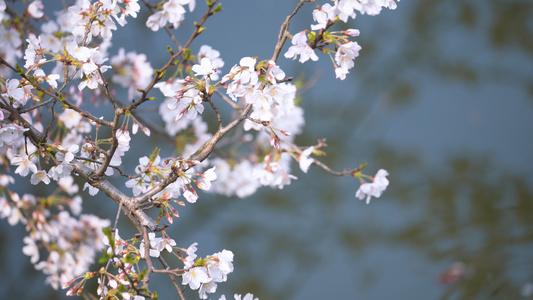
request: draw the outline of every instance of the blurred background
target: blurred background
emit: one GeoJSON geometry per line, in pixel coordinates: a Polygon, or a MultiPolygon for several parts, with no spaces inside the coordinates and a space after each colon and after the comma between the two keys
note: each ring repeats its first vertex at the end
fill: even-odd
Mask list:
{"type": "MultiPolygon", "coordinates": [[[[199,257],[229,248],[235,253],[235,270],[211,299],[217,299],[223,292],[229,300],[233,293],[251,293],[262,299],[533,299],[533,2],[525,0],[412,0],[399,2],[396,11],[385,10],[377,16],[360,15],[345,28],[360,28],[361,36],[356,39],[363,48],[349,76],[343,81],[334,79],[334,69],[328,57],[322,54],[318,62],[297,63],[280,57],[279,63],[290,77],[318,78],[315,85],[301,94],[306,120],[306,132],[295,140],[301,145],[311,145],[324,136],[329,146],[323,161],[338,171],[368,162],[365,173],[373,176],[380,167],[389,170],[390,185],[384,194],[367,205],[353,196],[359,185],[356,179],[333,177],[315,166],[305,175],[294,164],[292,173],[299,178],[283,190],[263,189],[248,199],[203,195],[197,203],[180,209],[180,217],[169,232],[183,248],[197,241],[199,257]]],[[[297,1],[221,0],[225,10],[206,22],[207,29],[193,45],[193,54],[204,43],[222,52],[225,73],[244,56],[271,58],[279,27],[297,1]]],[[[65,299],[64,291],[53,291],[21,252],[24,230],[20,226],[13,228],[1,219],[0,278],[0,299],[65,299]]],[[[154,35],[143,26],[148,14],[140,14],[141,23],[117,29],[114,47],[146,53],[155,69],[163,63],[161,50],[172,43],[163,32],[154,35]]],[[[117,208],[100,194],[98,199],[85,198],[84,207],[97,214],[113,219],[117,208]]],[[[308,3],[291,23],[291,34],[308,28],[312,21],[313,4],[308,3]]],[[[168,278],[153,276],[151,283],[161,295],[174,295],[168,278]]],[[[186,22],[199,19],[205,10],[205,4],[199,0],[195,12],[186,16],[186,22]]],[[[187,38],[192,27],[184,24],[177,32],[182,41],[187,38]]],[[[187,291],[187,299],[198,299],[195,291],[187,291]]],[[[137,166],[137,157],[130,163],[137,166]]]]}

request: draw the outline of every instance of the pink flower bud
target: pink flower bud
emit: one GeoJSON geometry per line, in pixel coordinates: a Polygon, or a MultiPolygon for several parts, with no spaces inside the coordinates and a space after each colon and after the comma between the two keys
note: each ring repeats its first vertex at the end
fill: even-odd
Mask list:
{"type": "Polygon", "coordinates": [[[360,35],[360,31],[357,29],[349,29],[345,31],[342,32],[345,34],[349,36],[358,36],[360,35]]]}

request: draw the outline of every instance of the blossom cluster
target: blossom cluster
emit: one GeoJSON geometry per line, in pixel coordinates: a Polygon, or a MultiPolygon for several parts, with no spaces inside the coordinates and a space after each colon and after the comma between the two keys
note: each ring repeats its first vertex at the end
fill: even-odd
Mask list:
{"type": "MultiPolygon", "coordinates": [[[[127,241],[122,239],[119,234],[119,230],[117,229],[113,232],[107,230],[103,240],[104,245],[108,247],[106,253],[112,266],[118,269],[118,274],[113,274],[110,272],[99,272],[93,276],[99,276],[98,281],[99,285],[96,294],[102,298],[108,297],[119,292],[123,299],[129,299],[144,300],[146,297],[137,294],[133,287],[139,283],[139,273],[135,265],[138,259],[131,260],[132,257],[139,257],[144,254],[144,241],[139,250],[134,244],[134,241],[127,241]]],[[[165,248],[162,241],[162,238],[156,239],[154,234],[150,234],[150,243],[151,248],[149,249],[151,256],[155,256],[156,251],[159,255],[159,251],[155,250],[165,248]],[[159,246],[163,245],[163,248],[159,246]]],[[[83,279],[68,290],[67,295],[78,295],[83,289],[84,281],[83,279]]],[[[68,288],[77,280],[74,279],[64,285],[63,288],[68,288]]],[[[165,239],[169,244],[174,240],[165,239]]]]}
{"type": "Polygon", "coordinates": [[[145,25],[153,31],[157,31],[161,28],[165,26],[169,23],[175,28],[178,28],[181,22],[184,20],[186,11],[184,7],[186,5],[188,5],[189,11],[193,11],[196,4],[196,0],[168,0],[170,1],[165,1],[160,10],[158,10],[148,18],[145,25]]]}
{"type": "MultiPolygon", "coordinates": [[[[239,294],[235,294],[234,297],[235,300],[258,300],[258,298],[254,298],[253,294],[247,293],[243,298],[243,296],[239,294]]],[[[223,295],[218,299],[221,300],[226,300],[226,299],[225,295],[223,295]]]]}
{"type": "MultiPolygon", "coordinates": [[[[198,190],[229,196],[248,197],[264,186],[281,189],[297,178],[292,172],[291,163],[296,160],[301,171],[306,174],[313,164],[319,165],[322,143],[305,147],[295,146],[295,136],[303,132],[305,122],[303,109],[299,106],[297,87],[276,62],[277,57],[267,60],[245,55],[227,71],[220,52],[208,45],[187,44],[186,49],[176,42],[177,49],[169,49],[169,62],[159,69],[154,69],[145,54],[121,48],[113,55],[112,40],[118,25],[124,26],[142,12],[137,0],[79,0],[59,11],[49,15],[42,0],[29,1],[19,17],[0,0],[0,161],[5,168],[0,170],[0,217],[11,225],[24,224],[28,232],[23,250],[35,267],[47,275],[47,281],[53,288],[70,287],[68,295],[80,294],[86,280],[95,276],[100,280],[98,294],[102,299],[120,292],[123,299],[141,299],[154,296],[143,284],[143,271],[137,263],[173,253],[183,260],[184,267],[173,274],[182,277],[182,284],[198,291],[201,299],[206,299],[233,270],[233,253],[227,249],[201,259],[196,256],[196,243],[184,250],[162,230],[180,215],[175,206],[196,203],[200,196],[198,190]],[[139,230],[138,236],[125,241],[118,235],[118,228],[101,230],[112,223],[92,215],[81,214],[82,197],[99,197],[104,195],[111,197],[127,212],[139,230]],[[150,137],[152,129],[176,147],[166,152],[157,147],[147,156],[130,151],[150,137]],[[25,178],[32,185],[59,187],[46,196],[15,193],[11,187],[25,178]],[[105,246],[109,247],[104,256],[117,270],[116,275],[106,269],[87,273],[97,254],[105,246]],[[148,119],[146,111],[158,111],[164,127],[148,119]],[[221,116],[223,104],[232,110],[231,122],[221,116]],[[217,117],[215,128],[205,117],[210,108],[217,117]],[[152,209],[160,211],[155,221],[145,212],[152,209]],[[123,178],[123,186],[115,186],[110,179],[123,178]],[[139,111],[148,102],[158,106],[139,111]],[[99,106],[115,114],[110,118],[99,106]],[[28,31],[27,24],[38,24],[28,31]],[[137,135],[139,127],[145,136],[137,135]],[[242,132],[235,129],[241,123],[242,132]]],[[[358,43],[348,39],[360,35],[358,30],[331,31],[333,24],[356,17],[356,13],[375,15],[384,7],[394,9],[397,3],[392,0],[335,0],[314,10],[312,28],[294,34],[285,56],[302,62],[318,60],[317,49],[331,56],[333,47],[336,78],[345,79],[361,49],[358,43]]],[[[166,0],[156,5],[145,3],[151,13],[144,24],[153,31],[178,29],[188,11],[192,12],[196,6],[196,0],[166,0]]],[[[380,197],[388,185],[388,172],[382,169],[373,178],[358,171],[351,172],[362,183],[355,197],[369,202],[371,197],[380,197]]],[[[204,29],[201,23],[218,11],[215,1],[207,1],[208,11],[196,28],[191,41],[204,29]]],[[[235,300],[254,300],[253,294],[235,295],[235,300]]]]}
{"type": "Polygon", "coordinates": [[[227,275],[233,271],[233,253],[227,249],[209,256],[203,259],[197,257],[196,253],[197,249],[197,243],[193,243],[186,251],[187,255],[184,260],[185,268],[187,270],[183,275],[182,283],[185,285],[189,285],[191,289],[198,290],[200,299],[207,299],[207,293],[215,293],[217,288],[217,283],[224,282],[227,280],[227,275]]]}
{"type": "Polygon", "coordinates": [[[135,52],[125,52],[124,48],[120,48],[117,55],[111,57],[110,62],[114,72],[111,78],[112,82],[117,84],[124,88],[128,88],[128,98],[132,98],[134,95],[138,95],[137,90],[146,87],[150,82],[153,69],[148,61],[147,63],[147,58],[145,54],[138,54],[135,52]]]}
{"type": "Polygon", "coordinates": [[[69,280],[84,273],[94,262],[97,254],[103,247],[103,237],[102,228],[109,226],[110,222],[92,215],[82,214],[82,198],[78,194],[79,188],[71,175],[72,167],[69,163],[74,159],[74,155],[78,150],[78,145],[73,145],[65,150],[59,145],[55,157],[59,165],[51,167],[49,171],[39,170],[36,164],[35,147],[30,144],[26,148],[30,155],[23,153],[15,154],[14,148],[6,149],[5,157],[10,160],[11,164],[17,166],[14,173],[25,177],[31,174],[30,183],[37,184],[41,182],[48,184],[53,180],[58,183],[59,189],[47,197],[39,197],[29,194],[20,195],[7,189],[9,185],[14,183],[13,177],[6,175],[2,175],[2,188],[8,194],[0,197],[0,218],[8,218],[9,225],[25,224],[29,236],[24,237],[23,253],[29,256],[36,269],[42,271],[47,277],[46,282],[56,289],[69,280]],[[64,207],[69,208],[74,218],[64,207]]]}
{"type": "Polygon", "coordinates": [[[109,226],[110,222],[92,215],[80,214],[82,198],[78,196],[71,198],[55,195],[46,198],[36,197],[30,194],[19,195],[11,192],[8,197],[0,197],[0,218],[7,218],[10,225],[24,224],[30,233],[23,240],[25,245],[22,250],[25,255],[29,256],[36,269],[47,275],[46,282],[56,289],[71,279],[84,273],[95,261],[95,256],[104,246],[102,228],[109,226]],[[67,205],[76,217],[71,216],[68,211],[63,210],[56,214],[53,214],[49,203],[54,203],[54,207],[59,208],[63,205],[67,205]]]}
{"type": "MultiPolygon", "coordinates": [[[[102,297],[113,294],[110,291],[122,291],[122,296],[126,299],[135,295],[134,291],[131,287],[138,283],[139,273],[135,266],[128,258],[134,253],[139,253],[139,258],[144,258],[145,251],[148,250],[150,257],[159,257],[164,250],[170,253],[174,253],[183,252],[186,256],[183,260],[185,272],[182,275],[182,281],[183,285],[189,285],[190,288],[198,291],[200,299],[207,299],[207,293],[216,293],[217,283],[225,282],[229,273],[233,272],[233,255],[232,251],[226,250],[212,254],[204,258],[199,258],[196,253],[198,243],[194,243],[185,250],[176,246],[176,242],[168,237],[156,237],[154,233],[148,234],[150,249],[145,249],[145,241],[143,240],[138,248],[134,245],[135,241],[127,241],[122,239],[116,230],[113,234],[109,233],[104,238],[103,243],[108,246],[107,253],[112,259],[113,266],[119,269],[119,273],[116,276],[106,272],[104,277],[100,277],[100,286],[97,293],[102,297]]],[[[74,294],[79,291],[80,284],[79,284],[70,289],[70,293],[74,294]]],[[[144,299],[144,297],[139,297],[135,299],[144,299]]],[[[72,281],[67,285],[72,285],[72,281]]]]}
{"type": "Polygon", "coordinates": [[[333,4],[327,3],[313,11],[313,20],[318,23],[311,25],[312,32],[308,35],[307,30],[299,32],[292,37],[292,45],[285,54],[285,58],[291,58],[296,59],[299,55],[299,61],[303,63],[310,59],[314,61],[318,61],[318,57],[314,51],[315,47],[329,54],[329,49],[324,50],[325,47],[331,44],[335,45],[335,73],[337,78],[344,80],[349,71],[354,65],[354,59],[359,56],[359,52],[362,48],[357,42],[349,41],[349,37],[359,36],[359,30],[355,29],[350,29],[339,32],[331,32],[330,27],[340,20],[345,23],[351,18],[356,18],[356,10],[362,14],[376,15],[381,12],[382,6],[391,9],[396,9],[396,2],[393,0],[374,0],[364,1],[342,0],[336,0],[333,4]]]}
{"type": "MultiPolygon", "coordinates": [[[[225,64],[219,57],[219,52],[204,44],[198,54],[199,64],[192,65],[192,69],[200,79],[190,77],[161,82],[156,85],[167,98],[159,110],[165,123],[168,134],[172,136],[191,128],[198,142],[204,142],[212,136],[204,132],[207,127],[201,117],[204,108],[203,103],[205,98],[209,97],[209,89],[224,88],[230,99],[238,104],[251,105],[250,119],[244,120],[244,130],[258,132],[255,136],[249,135],[243,143],[253,144],[261,152],[270,151],[272,134],[277,136],[274,128],[283,128],[284,142],[293,142],[293,136],[300,133],[304,124],[303,111],[300,107],[295,105],[296,87],[289,82],[281,82],[285,77],[285,73],[272,61],[257,62],[255,58],[245,57],[217,82],[219,70],[225,64]]],[[[276,155],[270,154],[271,159],[265,159],[268,155],[259,157],[253,154],[235,164],[229,164],[227,159],[217,158],[204,162],[217,167],[218,176],[227,180],[219,180],[213,184],[212,191],[228,196],[233,195],[244,197],[251,195],[261,186],[268,186],[281,188],[297,177],[290,174],[290,155],[280,152],[276,155]]],[[[185,149],[183,156],[190,153],[185,149]]]]}

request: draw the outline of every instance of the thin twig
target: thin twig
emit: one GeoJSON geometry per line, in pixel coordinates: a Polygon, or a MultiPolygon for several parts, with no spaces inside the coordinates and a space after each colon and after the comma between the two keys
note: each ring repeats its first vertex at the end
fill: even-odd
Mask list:
{"type": "Polygon", "coordinates": [[[207,12],[205,13],[200,22],[195,22],[195,30],[183,48],[176,53],[172,55],[164,66],[157,70],[155,70],[155,76],[145,89],[141,90],[141,95],[137,101],[135,101],[128,106],[126,110],[132,111],[143,103],[149,100],[147,96],[149,92],[155,85],[158,82],[163,78],[163,74],[169,67],[173,66],[176,59],[183,54],[184,50],[187,49],[192,42],[201,32],[202,26],[209,17],[213,15],[212,9],[218,0],[214,0],[208,8],[207,12]]]}
{"type": "MultiPolygon", "coordinates": [[[[169,271],[168,275],[174,286],[179,295],[181,300],[185,300],[185,298],[183,294],[183,292],[175,278],[176,275],[174,273],[170,272],[169,271]]],[[[166,270],[170,270],[170,268],[167,262],[160,256],[159,255],[159,260],[163,266],[166,270]]],[[[183,270],[177,270],[180,271],[185,271],[183,270]]]]}
{"type": "MultiPolygon", "coordinates": [[[[313,164],[317,165],[323,169],[327,172],[335,176],[344,176],[353,175],[358,172],[362,170],[364,168],[364,164],[354,169],[348,169],[341,171],[336,171],[332,169],[328,166],[320,161],[316,159],[314,159],[313,164]]],[[[300,153],[302,152],[302,149],[294,144],[286,141],[282,141],[286,144],[300,153]]],[[[322,140],[319,140],[317,145],[313,146],[317,149],[322,147],[326,147],[325,139],[320,139],[322,140]]]]}
{"type": "MultiPolygon", "coordinates": [[[[165,25],[164,28],[166,32],[174,43],[178,49],[178,51],[182,50],[183,48],[175,36],[172,32],[170,27],[169,25],[165,25]]],[[[151,4],[146,0],[142,0],[143,4],[144,3],[151,13],[152,14],[154,14],[155,11],[153,5],[151,4]]]]}
{"type": "Polygon", "coordinates": [[[109,100],[113,106],[114,110],[117,111],[117,107],[116,102],[109,89],[109,85],[107,81],[105,79],[99,67],[98,70],[98,71],[103,83],[105,92],[109,100]]]}
{"type": "Polygon", "coordinates": [[[241,110],[241,107],[238,105],[223,93],[218,90],[215,90],[215,93],[220,97],[233,108],[233,109],[238,111],[241,110]]]}
{"type": "Polygon", "coordinates": [[[26,109],[21,109],[20,112],[22,114],[28,112],[29,112],[36,109],[51,103],[51,102],[56,101],[52,98],[49,99],[45,101],[41,101],[36,103],[30,107],[26,109]]]}
{"type": "Polygon", "coordinates": [[[288,28],[290,23],[290,20],[295,16],[299,9],[303,6],[305,2],[309,2],[312,0],[300,0],[296,5],[296,6],[292,12],[290,13],[282,24],[280,28],[280,29],[273,56],[272,56],[271,60],[276,61],[286,40],[290,35],[288,28]]]}
{"type": "Polygon", "coordinates": [[[116,232],[119,219],[123,205],[123,202],[120,202],[119,205],[115,219],[115,220],[113,228],[113,233],[116,232]]]}
{"type": "Polygon", "coordinates": [[[222,127],[222,125],[221,116],[217,108],[211,99],[211,96],[207,95],[204,97],[204,101],[208,102],[211,106],[215,113],[217,117],[218,125],[218,129],[219,131],[222,127]]]}

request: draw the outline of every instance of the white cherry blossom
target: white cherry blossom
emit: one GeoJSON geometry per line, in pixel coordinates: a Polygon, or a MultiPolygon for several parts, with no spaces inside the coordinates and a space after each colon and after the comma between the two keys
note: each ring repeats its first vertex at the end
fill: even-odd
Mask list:
{"type": "Polygon", "coordinates": [[[386,178],[389,174],[386,170],[380,169],[374,177],[373,182],[369,183],[363,183],[357,191],[355,197],[361,200],[366,199],[366,204],[370,204],[371,197],[379,198],[383,192],[387,187],[390,181],[386,178]]]}
{"type": "Polygon", "coordinates": [[[291,58],[295,59],[299,55],[300,57],[299,62],[303,63],[310,59],[314,61],[318,61],[318,56],[314,52],[314,51],[307,43],[307,36],[305,31],[301,31],[293,36],[291,41],[292,45],[284,55],[287,58],[291,58]]]}

